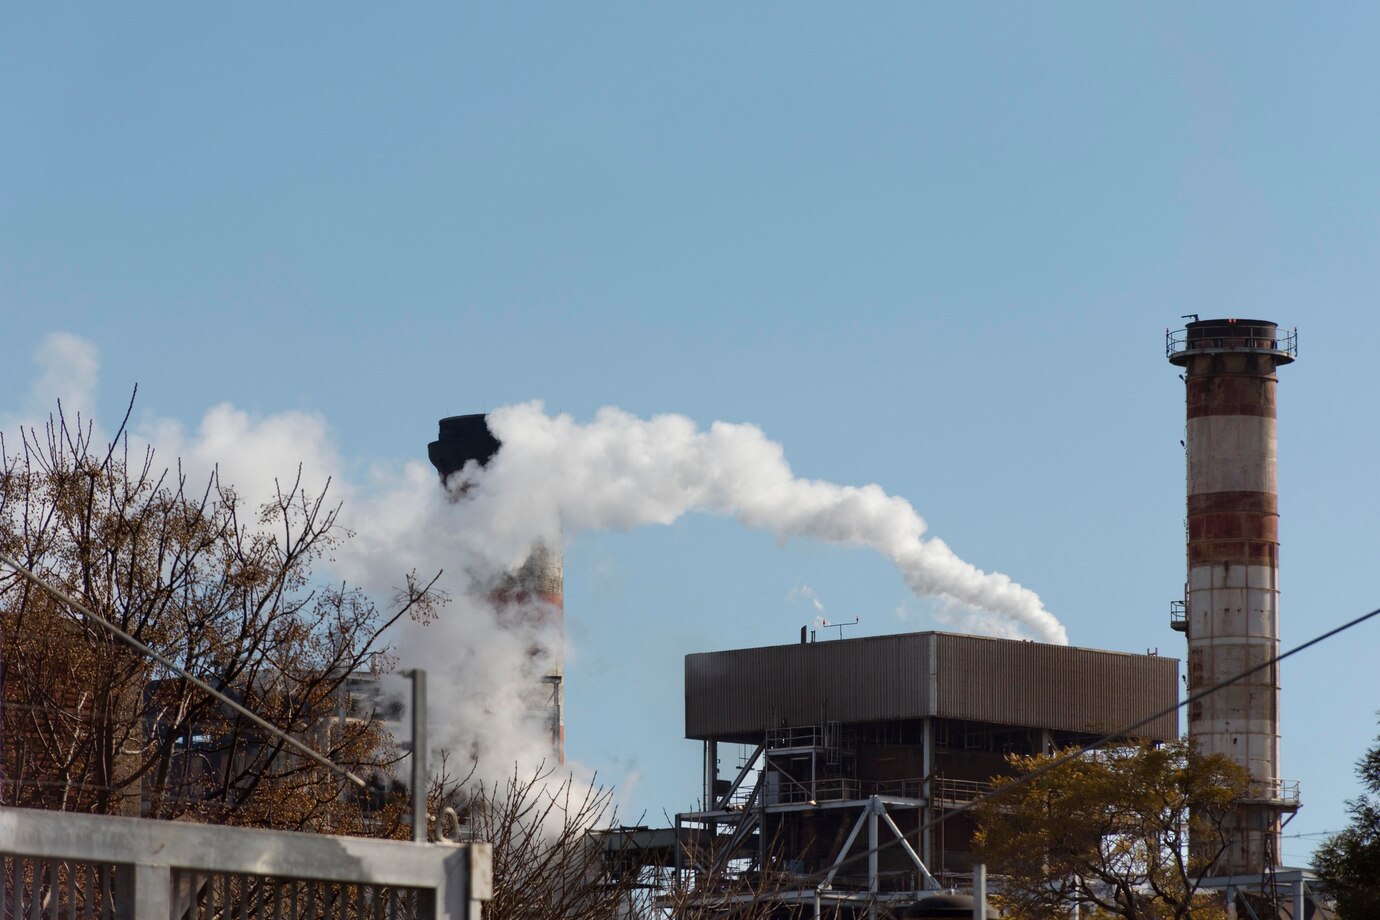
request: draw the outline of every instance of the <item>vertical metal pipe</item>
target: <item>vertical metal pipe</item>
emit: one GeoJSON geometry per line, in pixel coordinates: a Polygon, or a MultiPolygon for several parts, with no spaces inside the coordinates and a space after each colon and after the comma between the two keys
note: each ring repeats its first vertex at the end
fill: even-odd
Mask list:
{"type": "Polygon", "coordinates": [[[703,810],[710,810],[717,807],[717,795],[715,789],[718,776],[717,772],[718,756],[717,741],[711,739],[704,742],[703,753],[704,760],[703,765],[704,787],[703,794],[703,810]]]}
{"type": "Polygon", "coordinates": [[[973,916],[974,920],[986,920],[986,892],[987,888],[986,867],[984,863],[977,863],[973,869],[973,916]]]}
{"type": "Polygon", "coordinates": [[[684,839],[681,816],[677,814],[675,820],[675,835],[673,847],[673,858],[674,878],[676,893],[680,893],[682,881],[684,839]]]}
{"type": "Polygon", "coordinates": [[[429,782],[427,763],[426,696],[426,672],[422,669],[412,669],[404,672],[404,676],[410,677],[412,685],[411,721],[412,757],[412,804],[413,838],[415,842],[424,843],[428,841],[427,797],[429,782]]]}
{"type": "MultiPolygon", "coordinates": [[[[1294,339],[1280,336],[1276,324],[1265,321],[1220,319],[1196,321],[1168,338],[1168,360],[1185,370],[1187,421],[1187,616],[1176,627],[1188,633],[1188,691],[1201,690],[1270,659],[1278,653],[1278,510],[1276,468],[1276,368],[1294,361],[1294,339]]],[[[1270,668],[1189,706],[1188,733],[1204,753],[1225,755],[1249,771],[1253,786],[1250,800],[1227,820],[1228,850],[1214,871],[1224,875],[1260,873],[1278,862],[1281,811],[1290,807],[1282,794],[1279,770],[1279,684],[1277,668],[1270,668]]]]}
{"type": "Polygon", "coordinates": [[[872,796],[869,801],[868,808],[867,828],[868,838],[868,877],[869,891],[871,896],[869,902],[869,919],[874,920],[878,916],[877,903],[877,898],[879,887],[878,813],[882,806],[880,800],[877,796],[872,796]]]}
{"type": "MultiPolygon", "coordinates": [[[[933,820],[935,813],[933,801],[934,791],[933,775],[934,767],[934,726],[932,717],[925,717],[922,721],[922,766],[923,784],[922,795],[925,803],[921,813],[921,824],[926,827],[933,820]]],[[[934,829],[930,827],[923,831],[920,841],[922,860],[928,868],[934,864],[933,844],[934,829]]]]}

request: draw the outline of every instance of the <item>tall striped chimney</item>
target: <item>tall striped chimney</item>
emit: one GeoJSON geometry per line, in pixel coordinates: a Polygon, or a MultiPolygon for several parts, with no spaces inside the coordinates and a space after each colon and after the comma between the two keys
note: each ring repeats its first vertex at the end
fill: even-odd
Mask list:
{"type": "MultiPolygon", "coordinates": [[[[549,631],[559,636],[563,619],[563,554],[560,546],[551,547],[538,542],[521,568],[503,576],[489,588],[491,600],[497,609],[501,622],[505,617],[516,623],[520,619],[537,620],[552,627],[549,631]]],[[[428,445],[429,458],[445,485],[451,475],[460,472],[470,459],[484,467],[498,451],[501,444],[490,430],[484,414],[471,414],[440,419],[438,439],[428,445]]],[[[564,700],[562,648],[558,641],[554,648],[529,650],[532,657],[545,652],[552,663],[538,683],[529,689],[526,700],[528,712],[542,722],[551,739],[553,756],[560,762],[564,761],[564,700]]],[[[463,496],[464,485],[449,484],[451,495],[458,499],[463,496]]]]}
{"type": "MultiPolygon", "coordinates": [[[[1268,661],[1278,653],[1278,507],[1276,473],[1276,369],[1296,359],[1296,332],[1281,335],[1275,323],[1241,318],[1193,321],[1183,330],[1167,334],[1168,361],[1185,369],[1187,413],[1187,579],[1184,615],[1171,624],[1188,635],[1188,692],[1193,693],[1268,661]]],[[[1190,705],[1188,735],[1204,753],[1225,755],[1249,771],[1253,783],[1250,797],[1227,822],[1229,849],[1214,874],[1257,874],[1280,864],[1281,815],[1298,807],[1296,790],[1280,779],[1279,677],[1277,664],[1190,705]]]]}

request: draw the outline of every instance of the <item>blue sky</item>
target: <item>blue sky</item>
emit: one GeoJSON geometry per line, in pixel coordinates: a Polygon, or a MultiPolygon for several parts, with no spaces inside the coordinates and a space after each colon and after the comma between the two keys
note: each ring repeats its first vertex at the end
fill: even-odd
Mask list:
{"type": "MultiPolygon", "coordinates": [[[[1282,622],[1286,647],[1378,605],[1374,293],[1380,281],[1376,13],[1369,5],[1163,5],[473,4],[406,11],[304,3],[274,10],[15,6],[0,11],[0,302],[5,323],[2,409],[20,404],[36,373],[29,357],[51,331],[79,334],[101,349],[101,412],[114,416],[137,381],[142,413],[193,423],[222,400],[259,415],[299,409],[324,416],[343,457],[357,472],[421,457],[440,417],[533,399],[585,419],[601,406],[755,423],[784,446],[797,475],[878,485],[910,499],[937,535],[978,566],[1003,571],[1039,592],[1078,645],[1182,655],[1166,609],[1183,582],[1182,386],[1163,356],[1163,329],[1188,313],[1265,318],[1300,327],[1301,360],[1281,373],[1282,622]]],[[[863,618],[855,636],[941,625],[884,562],[860,551],[775,541],[716,518],[688,518],[669,528],[577,537],[567,554],[569,753],[628,788],[628,811],[655,818],[694,803],[697,747],[680,739],[681,657],[696,650],[791,641],[814,612],[791,591],[809,584],[835,619],[863,618]]],[[[1286,834],[1337,829],[1380,704],[1373,624],[1284,666],[1285,774],[1303,781],[1304,808],[1286,834]]],[[[1289,837],[1285,857],[1305,861],[1314,840],[1289,837]]]]}

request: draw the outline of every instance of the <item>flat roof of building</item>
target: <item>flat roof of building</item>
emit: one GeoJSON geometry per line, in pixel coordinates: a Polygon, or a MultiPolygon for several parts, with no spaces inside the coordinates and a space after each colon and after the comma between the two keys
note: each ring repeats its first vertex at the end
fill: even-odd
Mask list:
{"type": "MultiPolygon", "coordinates": [[[[859,723],[935,718],[968,720],[1009,726],[1099,735],[1120,730],[1178,702],[1178,659],[943,632],[922,632],[690,654],[685,657],[685,737],[702,740],[759,740],[766,729],[828,722],[859,723]]],[[[1176,710],[1135,731],[1136,737],[1160,741],[1179,737],[1176,710]]]]}

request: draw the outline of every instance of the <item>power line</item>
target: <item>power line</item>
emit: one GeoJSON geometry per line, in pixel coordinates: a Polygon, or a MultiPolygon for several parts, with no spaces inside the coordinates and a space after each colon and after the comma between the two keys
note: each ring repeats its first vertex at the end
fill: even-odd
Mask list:
{"type": "Polygon", "coordinates": [[[169,669],[249,720],[255,725],[281,740],[299,752],[347,779],[361,788],[367,788],[365,781],[349,770],[336,764],[315,750],[284,732],[230,697],[190,673],[165,656],[151,648],[55,586],[50,584],[1,550],[0,561],[39,588],[108,631],[133,648],[169,669]]]}

